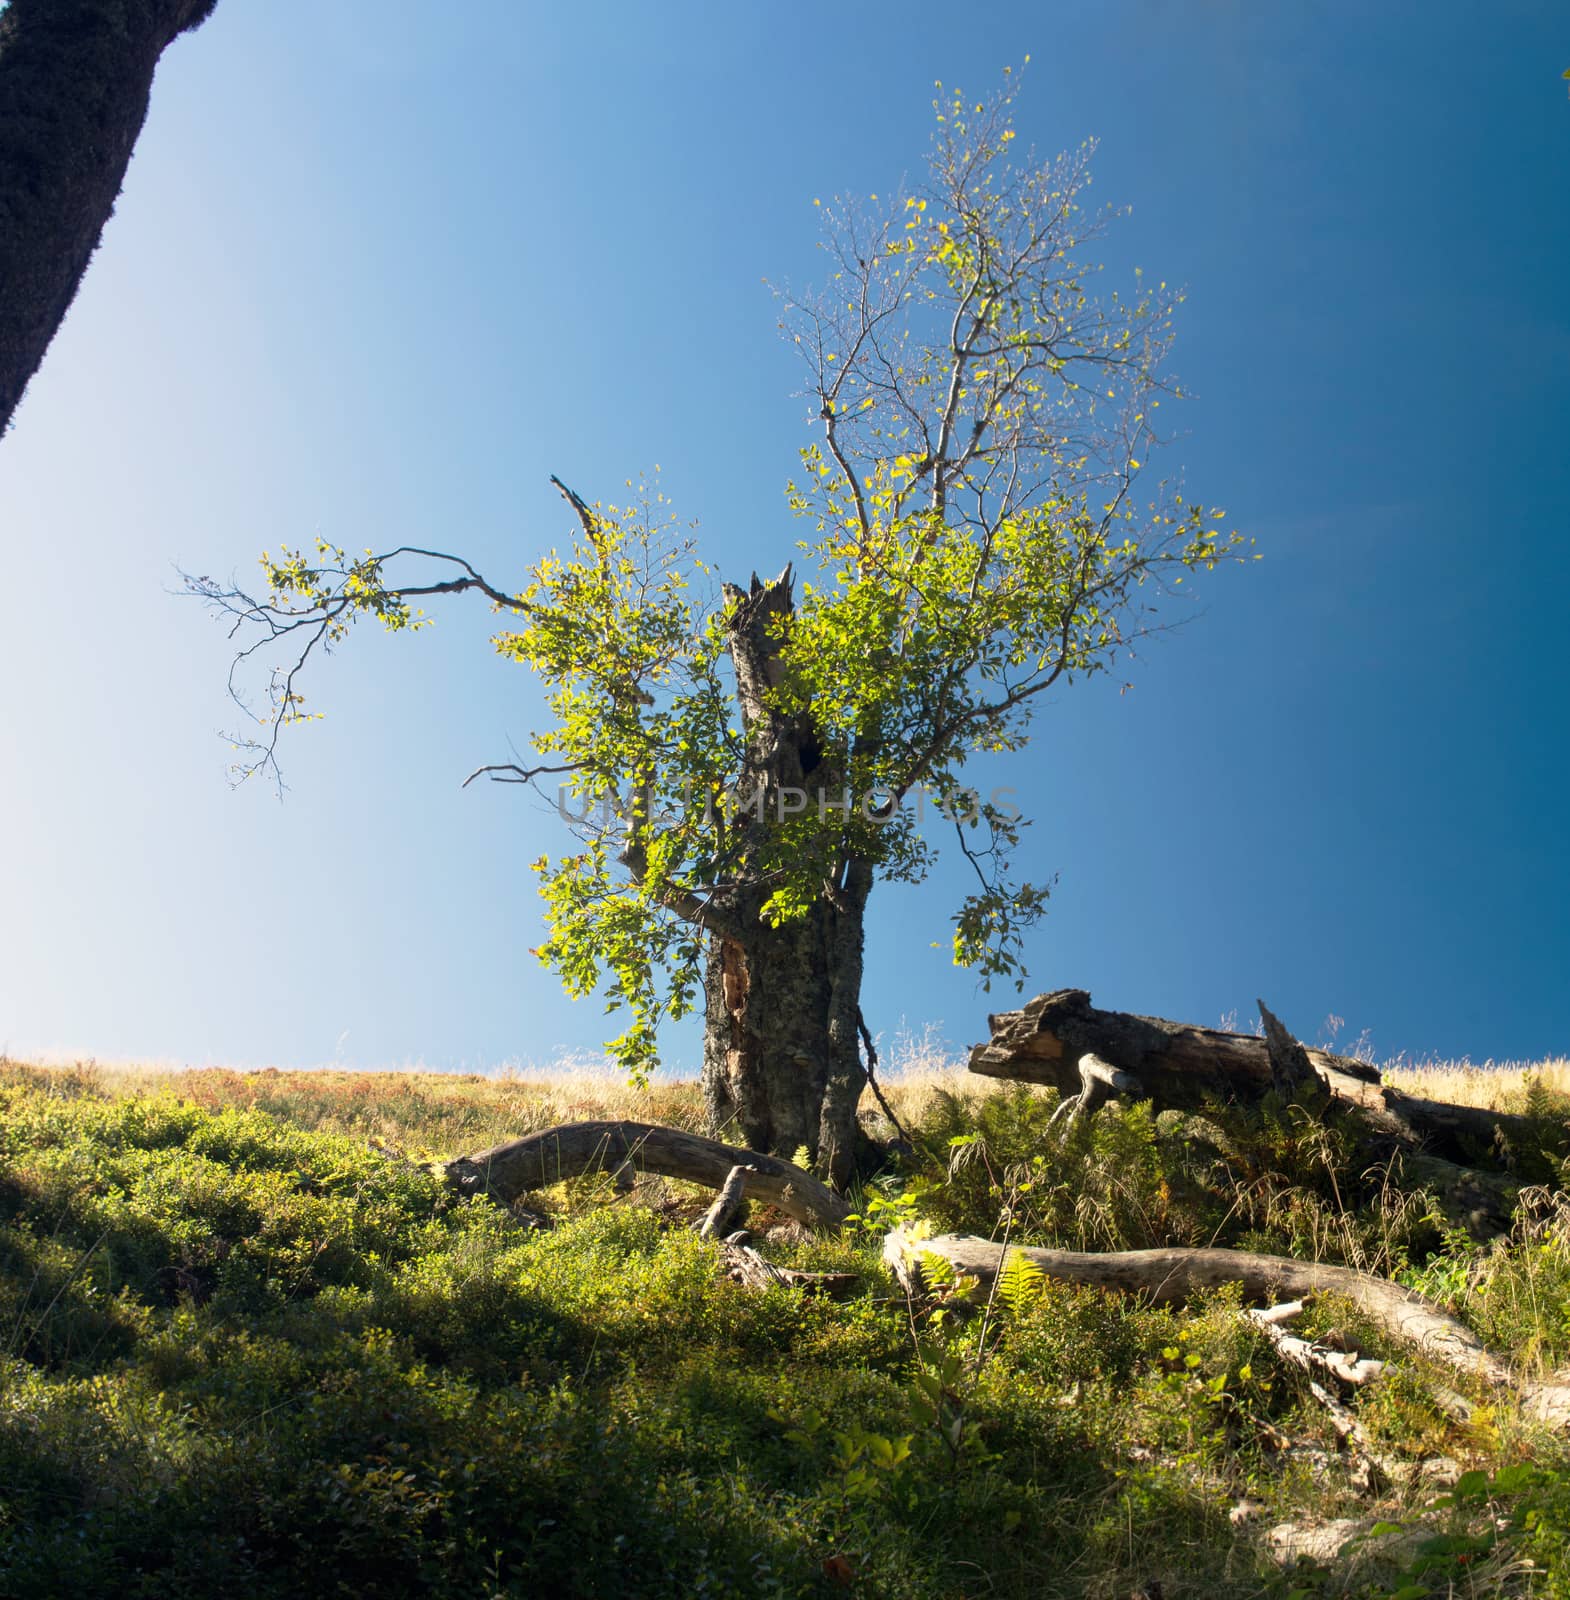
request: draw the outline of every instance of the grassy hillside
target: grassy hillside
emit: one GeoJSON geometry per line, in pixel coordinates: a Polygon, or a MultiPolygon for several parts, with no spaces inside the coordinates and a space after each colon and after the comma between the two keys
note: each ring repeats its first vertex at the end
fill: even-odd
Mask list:
{"type": "MultiPolygon", "coordinates": [[[[377,1151],[373,1139],[416,1157],[451,1155],[553,1122],[607,1114],[697,1125],[695,1089],[678,1083],[640,1095],[590,1073],[534,1081],[402,1074],[46,1069],[5,1063],[0,1084],[0,1594],[22,1597],[109,1588],[124,1596],[479,1595],[1123,1596],[1159,1580],[1168,1596],[1570,1593],[1570,1465],[1563,1444],[1483,1393],[1466,1424],[1441,1402],[1457,1380],[1373,1336],[1344,1305],[1312,1306],[1304,1327],[1396,1361],[1351,1403],[1387,1465],[1377,1488],[1361,1487],[1306,1379],[1278,1363],[1226,1294],[1175,1312],[1045,1282],[1011,1284],[985,1316],[907,1304],[876,1262],[880,1229],[899,1216],[991,1234],[1090,1249],[1211,1242],[1346,1262],[1424,1287],[1532,1372],[1570,1359],[1570,1213],[1546,1191],[1531,1195],[1510,1238],[1478,1248],[1344,1127],[1313,1124],[1286,1107],[1198,1120],[1116,1109],[1066,1136],[1045,1130],[1053,1093],[974,1088],[934,1064],[892,1080],[896,1110],[925,1153],[874,1182],[848,1241],[811,1241],[756,1213],[750,1224],[780,1262],[861,1272],[864,1292],[843,1304],[729,1283],[687,1225],[703,1200],[670,1182],[643,1179],[629,1195],[589,1178],[537,1199],[556,1225],[532,1230],[487,1202],[458,1202],[421,1166],[377,1151]],[[1279,1526],[1378,1516],[1391,1524],[1334,1560],[1289,1567],[1279,1526]]],[[[1453,1075],[1427,1092],[1533,1110],[1543,1142],[1519,1157],[1548,1177],[1566,1105],[1518,1071],[1453,1075]]]]}

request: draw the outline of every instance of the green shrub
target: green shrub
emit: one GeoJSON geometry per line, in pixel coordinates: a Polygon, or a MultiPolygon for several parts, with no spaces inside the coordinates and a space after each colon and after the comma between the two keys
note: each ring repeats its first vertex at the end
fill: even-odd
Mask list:
{"type": "MultiPolygon", "coordinates": [[[[911,1212],[933,1225],[1092,1248],[1248,1240],[1343,1259],[1378,1256],[1452,1286],[1460,1309],[1506,1348],[1552,1356],[1568,1343],[1570,1228],[1547,1202],[1487,1252],[1390,1204],[1342,1129],[1307,1126],[1290,1108],[1178,1118],[1113,1106],[1086,1126],[1047,1128],[1056,1096],[1023,1089],[933,1103],[919,1133],[948,1169],[923,1160],[868,1191],[861,1235],[777,1250],[782,1262],[863,1274],[866,1291],[848,1302],[742,1288],[719,1275],[714,1249],[654,1211],[587,1186],[543,1234],[343,1135],[295,1127],[254,1106],[200,1107],[166,1096],[104,1096],[90,1076],[0,1073],[0,1591],[25,1600],[92,1586],[127,1596],[677,1595],[1056,1596],[1109,1600],[1156,1576],[1223,1600],[1261,1593],[1264,1570],[1251,1533],[1225,1520],[1237,1495],[1265,1496],[1285,1514],[1354,1504],[1352,1490],[1279,1470],[1266,1445],[1283,1431],[1324,1437],[1323,1412],[1219,1294],[1180,1311],[1010,1273],[986,1316],[907,1305],[875,1261],[878,1228],[911,1212]]],[[[1486,1418],[1468,1437],[1436,1412],[1421,1362],[1356,1401],[1366,1428],[1394,1455],[1493,1448],[1486,1418]]],[[[1561,1587],[1570,1519],[1551,1471],[1519,1494],[1511,1538],[1561,1587]]],[[[1326,1302],[1304,1318],[1307,1331],[1368,1331],[1326,1302]]],[[[447,1096],[441,1126],[464,1120],[447,1096]]]]}

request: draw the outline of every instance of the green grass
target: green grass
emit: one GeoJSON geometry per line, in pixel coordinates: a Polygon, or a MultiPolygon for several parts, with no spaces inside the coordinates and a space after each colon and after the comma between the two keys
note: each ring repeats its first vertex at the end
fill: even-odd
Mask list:
{"type": "MultiPolygon", "coordinates": [[[[690,1087],[607,1103],[514,1083],[389,1075],[197,1073],[159,1085],[10,1065],[0,1068],[0,1595],[27,1597],[106,1588],[121,1596],[608,1595],[1124,1596],[1155,1577],[1175,1596],[1434,1593],[1570,1595],[1570,1500],[1561,1445],[1495,1403],[1458,1426],[1433,1401],[1438,1375],[1328,1304],[1312,1308],[1310,1327],[1339,1328],[1401,1368],[1356,1400],[1364,1424],[1396,1462],[1441,1454],[1492,1476],[1427,1517],[1453,1546],[1414,1578],[1411,1553],[1284,1573],[1264,1548],[1263,1529],[1279,1521],[1370,1513],[1410,1522],[1434,1497],[1415,1483],[1369,1498],[1340,1463],[1324,1412],[1220,1295],[1177,1312],[1059,1284],[1013,1282],[986,1317],[909,1307],[877,1265],[877,1236],[768,1246],[782,1262],[860,1271],[865,1291],[845,1304],[730,1284],[686,1225],[696,1198],[650,1180],[626,1197],[591,1179],[545,1198],[558,1225],[527,1233],[490,1203],[457,1201],[425,1169],[376,1153],[367,1137],[445,1155],[569,1115],[626,1114],[694,1123],[690,1087]],[[1514,1520],[1493,1549],[1472,1549],[1495,1514],[1514,1520]],[[1238,1527],[1229,1514],[1245,1496],[1263,1509],[1238,1527]]],[[[1111,1109],[1065,1140],[1044,1130],[1054,1096],[1024,1089],[924,1096],[918,1139],[939,1161],[877,1179],[862,1210],[992,1233],[1006,1208],[1013,1237],[1093,1248],[1213,1241],[1349,1261],[1426,1284],[1530,1370],[1570,1357],[1570,1221],[1543,1198],[1506,1241],[1478,1250],[1368,1164],[1351,1133],[1280,1111],[1203,1122],[1111,1109]]],[[[1539,1105],[1548,1144],[1558,1107],[1539,1105]]]]}

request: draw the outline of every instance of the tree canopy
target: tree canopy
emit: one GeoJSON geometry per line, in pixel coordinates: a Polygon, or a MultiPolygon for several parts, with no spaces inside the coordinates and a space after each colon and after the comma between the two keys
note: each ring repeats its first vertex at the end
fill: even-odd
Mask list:
{"type": "Polygon", "coordinates": [[[603,988],[630,1023],[610,1049],[635,1074],[652,1065],[659,1022],[694,1009],[707,933],[743,939],[748,918],[783,927],[882,880],[920,881],[934,859],[922,815],[934,809],[951,829],[977,880],[952,918],[953,959],[992,978],[1022,979],[1022,939],[1046,908],[1049,884],[1014,872],[1023,821],[1014,807],[963,789],[964,766],[977,753],[1018,750],[1044,690],[1106,670],[1157,623],[1156,605],[1190,575],[1241,554],[1243,541],[1149,462],[1166,435],[1161,407],[1183,393],[1168,368],[1179,291],[1136,274],[1131,291],[1099,290],[1093,250],[1114,213],[1089,207],[1091,143],[1050,161],[1016,153],[1013,76],[987,101],[939,85],[925,181],[909,191],[821,203],[826,274],[813,294],[781,291],[781,325],[803,358],[814,429],[786,495],[804,530],[791,565],[772,583],[722,584],[656,482],[638,483],[625,504],[589,503],[560,485],[576,517],[571,541],[537,560],[516,587],[493,582],[458,553],[409,547],[354,555],[328,542],[262,557],[267,589],[259,598],[197,578],[191,587],[259,633],[236,664],[276,653],[261,740],[248,742],[240,773],[273,772],[280,729],[307,716],[298,683],[308,659],[368,618],[394,630],[422,628],[429,598],[474,590],[504,616],[495,651],[535,670],[547,688],[553,723],[533,738],[539,764],[482,767],[492,779],[558,787],[575,846],[536,862],[549,928],[538,953],[578,996],[603,988]],[[801,782],[782,779],[781,744],[799,751],[801,782]]]}

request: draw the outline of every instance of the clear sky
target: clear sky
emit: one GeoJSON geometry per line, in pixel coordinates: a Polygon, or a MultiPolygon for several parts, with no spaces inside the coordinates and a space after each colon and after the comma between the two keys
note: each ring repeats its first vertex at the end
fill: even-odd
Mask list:
{"type": "MultiPolygon", "coordinates": [[[[412,542],[462,550],[508,581],[571,528],[550,473],[595,499],[653,463],[728,577],[775,571],[795,552],[782,486],[807,435],[797,373],[762,281],[813,277],[814,195],[888,189],[921,162],[934,78],[986,91],[1030,53],[1017,126],[1044,153],[1099,136],[1096,195],[1134,208],[1105,252],[1115,282],[1134,266],[1189,286],[1175,368],[1197,394],[1168,462],[1257,541],[1265,559],[1208,582],[1205,610],[1109,685],[1060,693],[1007,773],[1031,819],[1025,864],[1061,876],[1050,916],[1030,941],[1031,990],[1084,985],[1100,1004],[1210,1023],[1264,1000],[1311,1042],[1333,1012],[1383,1056],[1533,1057],[1570,1051],[1570,681],[1564,621],[1570,569],[1570,14],[1557,4],[996,3],[965,21],[950,4],[654,5],[221,0],[211,22],[167,53],[117,217],[0,455],[4,705],[0,815],[0,1049],[259,1065],[547,1062],[619,1031],[594,1003],[571,1004],[529,954],[542,929],[528,861],[566,841],[559,821],[509,788],[459,787],[471,768],[523,748],[540,703],[526,672],[491,657],[485,607],[451,607],[419,638],[355,637],[306,687],[325,719],[288,739],[288,797],[226,786],[225,638],[194,603],[172,597],[174,567],[251,578],[260,549],[325,537],[351,548],[412,542]]],[[[965,1046],[1013,993],[985,995],[939,951],[964,882],[950,862],[925,886],[874,895],[864,1010],[875,1033],[927,1026],[965,1046]]],[[[696,1033],[671,1036],[671,1064],[696,1068],[696,1033]]]]}

